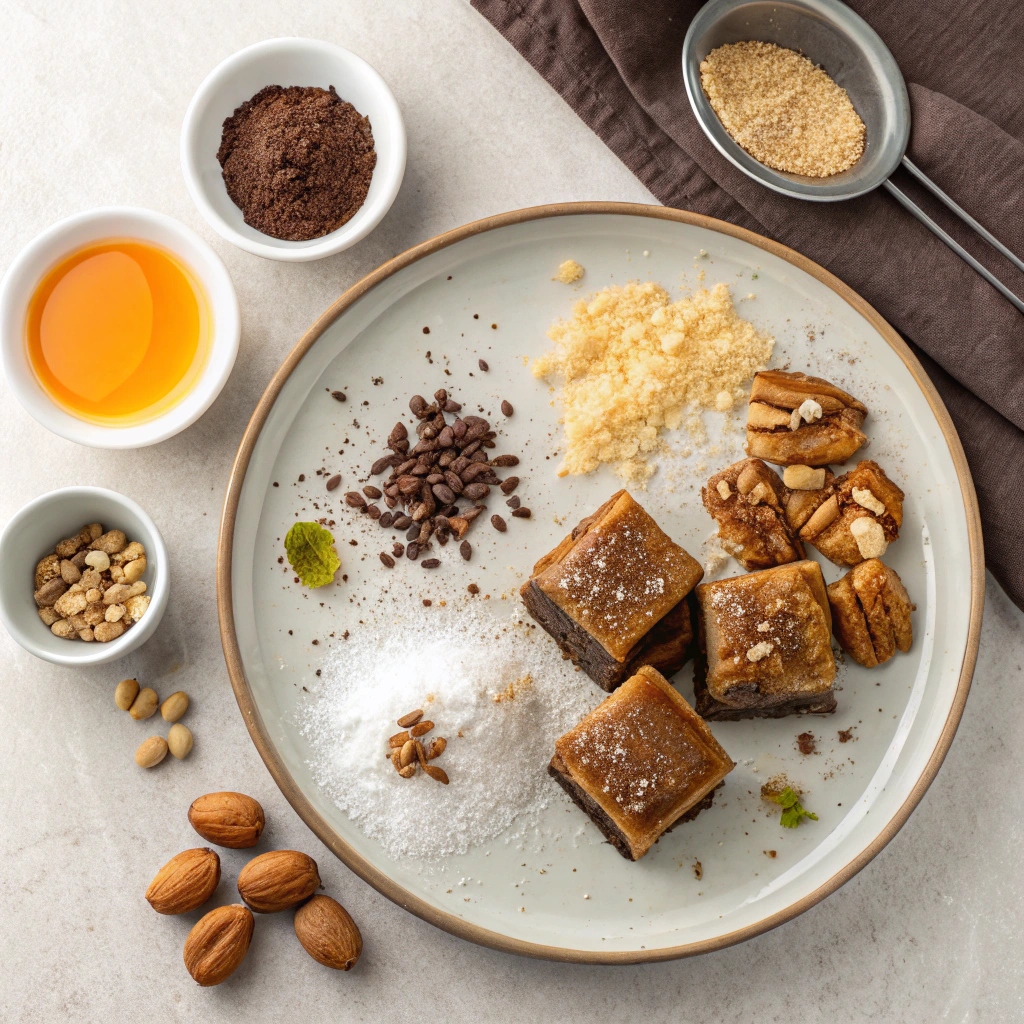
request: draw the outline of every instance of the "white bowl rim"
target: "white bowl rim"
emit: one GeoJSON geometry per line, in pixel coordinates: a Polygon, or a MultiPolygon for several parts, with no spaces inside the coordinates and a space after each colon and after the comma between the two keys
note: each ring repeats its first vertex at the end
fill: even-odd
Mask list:
{"type": "Polygon", "coordinates": [[[180,138],[180,155],[182,170],[189,193],[204,219],[221,237],[248,252],[265,258],[288,262],[306,262],[333,255],[354,245],[371,232],[386,215],[398,194],[404,177],[407,155],[407,136],[399,105],[386,81],[367,61],[346,48],[326,41],[294,36],[286,36],[259,41],[233,53],[213,68],[198,87],[186,111],[180,138]],[[314,51],[336,57],[357,68],[379,93],[388,113],[395,151],[384,192],[373,202],[372,215],[353,227],[356,217],[319,240],[297,247],[295,243],[266,236],[265,243],[243,235],[224,220],[207,198],[195,156],[194,138],[198,119],[202,109],[211,102],[217,91],[236,70],[254,58],[289,51],[314,51]]]}
{"type": "MultiPolygon", "coordinates": [[[[165,611],[169,596],[170,580],[167,550],[161,534],[153,521],[136,501],[110,488],[87,485],[73,485],[47,492],[31,500],[15,513],[0,532],[0,554],[4,550],[11,534],[38,509],[55,500],[99,495],[127,509],[145,525],[152,538],[152,552],[147,548],[147,563],[153,565],[153,586],[147,590],[151,603],[146,615],[137,625],[117,639],[104,644],[69,643],[70,650],[65,654],[52,652],[38,645],[34,639],[17,627],[8,607],[8,599],[12,592],[7,586],[0,586],[0,617],[9,634],[25,651],[42,660],[66,667],[83,667],[104,664],[118,659],[143,644],[157,627],[165,611]]],[[[26,599],[31,601],[31,591],[26,587],[26,599]]]]}
{"type": "Polygon", "coordinates": [[[11,263],[0,286],[0,359],[7,382],[23,407],[44,427],[61,437],[86,446],[105,449],[133,449],[161,442],[184,430],[202,417],[219,395],[232,370],[239,347],[241,317],[236,293],[228,270],[214,249],[196,232],[170,215],[140,207],[108,206],[77,212],[50,225],[25,245],[11,263]],[[93,242],[109,238],[138,238],[165,247],[186,264],[203,288],[211,310],[212,330],[208,360],[194,386],[174,405],[156,418],[128,426],[110,426],[78,418],[64,409],[42,388],[29,364],[24,347],[24,320],[31,294],[45,272],[63,256],[89,242],[81,239],[70,245],[61,240],[94,225],[93,242]],[[135,225],[135,229],[103,228],[119,219],[135,225]],[[152,237],[157,231],[175,241],[152,237]]]}

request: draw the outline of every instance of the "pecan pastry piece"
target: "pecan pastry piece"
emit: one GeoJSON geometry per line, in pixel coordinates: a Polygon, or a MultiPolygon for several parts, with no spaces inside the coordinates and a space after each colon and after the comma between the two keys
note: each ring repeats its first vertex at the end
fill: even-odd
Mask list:
{"type": "Polygon", "coordinates": [[[907,652],[912,644],[911,612],[914,608],[897,573],[877,559],[869,559],[857,565],[844,578],[826,587],[833,618],[833,631],[841,646],[856,662],[868,668],[877,666],[891,659],[897,650],[907,652]]]}
{"type": "Polygon", "coordinates": [[[728,467],[711,477],[701,493],[705,508],[718,524],[721,543],[746,570],[764,569],[803,559],[804,551],[785,515],[789,493],[779,476],[759,459],[747,459],[728,467]]]}
{"type": "Polygon", "coordinates": [[[860,429],[868,410],[864,405],[845,392],[825,380],[800,373],[770,370],[757,373],[753,381],[748,409],[746,454],[777,464],[816,467],[845,462],[865,443],[866,437],[860,429]]]}
{"type": "Polygon", "coordinates": [[[827,559],[840,566],[853,566],[867,559],[880,557],[891,543],[898,538],[902,523],[904,492],[889,479],[878,464],[869,460],[861,460],[856,468],[837,478],[832,486],[832,492],[818,507],[799,531],[800,539],[815,546],[827,559]]]}

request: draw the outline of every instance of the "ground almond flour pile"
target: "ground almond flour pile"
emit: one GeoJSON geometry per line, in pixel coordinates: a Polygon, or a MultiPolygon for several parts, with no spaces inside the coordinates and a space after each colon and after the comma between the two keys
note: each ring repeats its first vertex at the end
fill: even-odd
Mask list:
{"type": "Polygon", "coordinates": [[[655,471],[648,457],[663,445],[659,432],[679,428],[690,407],[730,409],[743,398],[743,386],[770,358],[775,342],[737,314],[727,286],[723,283],[672,303],[660,284],[635,282],[622,286],[610,286],[575,304],[571,318],[554,324],[548,332],[555,349],[533,364],[534,376],[560,382],[566,443],[560,475],[589,473],[603,463],[614,464],[619,477],[641,487],[655,471]]]}
{"type": "Polygon", "coordinates": [[[438,861],[502,835],[519,835],[534,826],[549,802],[563,799],[546,772],[557,738],[593,708],[603,696],[583,673],[575,672],[545,637],[536,638],[475,609],[446,607],[406,619],[401,629],[364,627],[328,656],[312,702],[301,713],[301,731],[312,747],[311,771],[316,782],[366,835],[380,843],[389,856],[438,861]],[[397,731],[396,719],[420,707],[448,744],[435,763],[450,777],[449,786],[421,776],[401,779],[386,756],[388,737],[397,731]]]}

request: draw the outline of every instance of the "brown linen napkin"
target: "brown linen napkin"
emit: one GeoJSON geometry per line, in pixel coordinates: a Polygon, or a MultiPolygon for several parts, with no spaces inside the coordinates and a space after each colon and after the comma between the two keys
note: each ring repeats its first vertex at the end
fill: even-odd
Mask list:
{"type": "MultiPolygon", "coordinates": [[[[687,0],[471,0],[662,203],[730,221],[783,242],[829,269],[863,295],[914,347],[943,398],[961,436],[977,487],[984,529],[987,565],[1019,607],[1024,607],[1024,316],[882,191],[842,203],[810,203],[779,196],[747,178],[716,152],[693,117],[681,79],[681,47],[688,23],[702,4],[687,0]]],[[[854,0],[852,6],[876,29],[893,52],[908,82],[914,121],[909,154],[917,165],[1015,252],[1024,257],[1024,105],[1019,102],[1024,76],[1024,5],[947,0],[905,5],[886,0],[854,0]]],[[[899,184],[1018,295],[1024,295],[1024,277],[901,172],[899,184]]]]}

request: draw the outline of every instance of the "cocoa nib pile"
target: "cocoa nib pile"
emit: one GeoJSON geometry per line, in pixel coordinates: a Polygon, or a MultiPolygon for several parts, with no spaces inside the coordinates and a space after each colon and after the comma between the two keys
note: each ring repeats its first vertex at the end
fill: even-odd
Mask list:
{"type": "MultiPolygon", "coordinates": [[[[473,415],[459,416],[461,405],[449,398],[447,390],[439,389],[430,405],[421,395],[413,395],[408,406],[419,421],[415,429],[419,439],[412,445],[405,425],[398,421],[388,437],[387,446],[392,453],[379,458],[370,469],[375,477],[390,471],[382,490],[371,485],[345,494],[345,503],[376,520],[381,527],[405,531],[406,544],[395,540],[390,554],[383,550],[379,556],[383,565],[391,569],[403,555],[414,561],[430,550],[432,538],[442,547],[451,539],[460,541],[460,555],[469,561],[473,549],[466,536],[472,524],[486,509],[485,501],[495,485],[508,497],[518,487],[519,477],[509,475],[502,481],[494,470],[517,466],[520,460],[514,455],[499,455],[491,459],[488,452],[494,449],[496,433],[485,418],[473,415]],[[383,498],[388,510],[383,512],[373,499],[383,498]],[[444,413],[456,414],[453,422],[448,423],[444,413]]],[[[515,518],[530,518],[531,513],[515,495],[505,500],[515,518]]],[[[492,527],[504,533],[508,524],[496,513],[490,517],[492,527]]],[[[425,568],[436,568],[441,560],[430,556],[419,563],[425,568]]],[[[502,402],[502,413],[509,417],[514,410],[508,402],[502,402]]]]}

